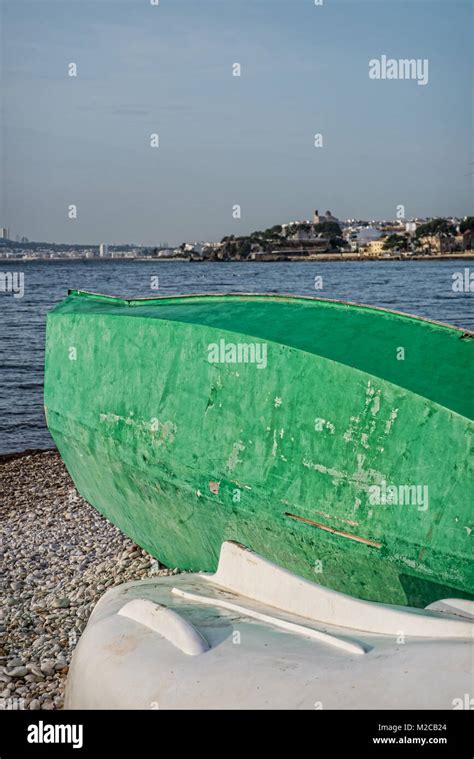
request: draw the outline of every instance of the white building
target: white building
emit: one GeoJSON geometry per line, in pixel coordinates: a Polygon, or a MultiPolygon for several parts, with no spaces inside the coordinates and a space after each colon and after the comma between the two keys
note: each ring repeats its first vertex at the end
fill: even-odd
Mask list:
{"type": "Polygon", "coordinates": [[[0,239],[10,239],[9,236],[9,229],[5,227],[0,227],[0,239]]]}
{"type": "Polygon", "coordinates": [[[108,256],[109,251],[108,250],[108,245],[103,243],[101,243],[99,247],[99,253],[100,257],[104,257],[108,256]]]}
{"type": "Polygon", "coordinates": [[[185,243],[184,247],[184,251],[188,253],[194,253],[201,256],[207,244],[204,242],[194,242],[192,243],[185,243]]]}
{"type": "Polygon", "coordinates": [[[374,227],[370,226],[364,226],[353,224],[345,228],[342,235],[350,247],[351,251],[355,252],[369,243],[379,239],[382,237],[382,233],[374,227]]]}
{"type": "Polygon", "coordinates": [[[382,237],[382,233],[374,227],[369,226],[360,228],[357,232],[357,239],[360,246],[379,239],[382,237]]]}
{"type": "Polygon", "coordinates": [[[315,239],[316,235],[314,229],[312,225],[308,225],[308,227],[302,226],[296,230],[293,234],[292,234],[287,238],[296,241],[306,241],[315,239]]]}

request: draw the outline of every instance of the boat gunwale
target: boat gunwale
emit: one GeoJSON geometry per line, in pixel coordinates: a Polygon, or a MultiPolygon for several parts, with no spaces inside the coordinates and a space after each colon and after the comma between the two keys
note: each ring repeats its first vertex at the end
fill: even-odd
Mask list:
{"type": "Polygon", "coordinates": [[[253,298],[257,299],[264,298],[287,301],[306,301],[332,305],[347,306],[388,314],[441,327],[461,333],[461,338],[468,337],[474,339],[474,331],[461,327],[426,317],[392,309],[351,301],[323,298],[315,296],[296,295],[283,293],[279,294],[269,293],[228,292],[216,293],[194,293],[182,295],[169,295],[158,298],[142,298],[126,299],[115,296],[74,289],[69,289],[67,295],[114,302],[119,305],[133,306],[134,305],[158,304],[163,301],[202,298],[253,298]]]}

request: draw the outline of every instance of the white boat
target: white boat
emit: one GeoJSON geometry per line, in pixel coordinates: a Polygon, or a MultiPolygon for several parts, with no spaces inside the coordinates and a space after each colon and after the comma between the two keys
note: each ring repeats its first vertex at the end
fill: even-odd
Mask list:
{"type": "Polygon", "coordinates": [[[422,610],[363,601],[328,589],[297,576],[231,541],[223,544],[216,574],[186,574],[155,578],[124,584],[108,591],[96,606],[73,656],[66,689],[66,709],[458,709],[472,689],[474,602],[446,598],[422,610]]]}

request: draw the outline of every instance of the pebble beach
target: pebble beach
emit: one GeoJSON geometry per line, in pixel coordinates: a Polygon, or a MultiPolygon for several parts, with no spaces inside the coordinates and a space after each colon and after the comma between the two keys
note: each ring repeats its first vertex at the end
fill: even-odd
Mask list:
{"type": "Polygon", "coordinates": [[[115,585],[156,575],[176,574],[177,570],[165,569],[151,556],[135,544],[79,496],[56,450],[0,458],[0,574],[1,578],[0,635],[0,709],[54,710],[63,708],[64,689],[71,657],[91,612],[102,594],[115,585]]]}

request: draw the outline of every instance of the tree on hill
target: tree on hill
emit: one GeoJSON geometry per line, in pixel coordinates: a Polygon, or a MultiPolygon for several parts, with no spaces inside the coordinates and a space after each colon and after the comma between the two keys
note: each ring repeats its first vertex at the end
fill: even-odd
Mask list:
{"type": "Polygon", "coordinates": [[[249,255],[251,250],[251,243],[249,239],[242,239],[238,244],[236,250],[236,255],[246,259],[249,255]]]}
{"type": "Polygon", "coordinates": [[[463,220],[460,225],[460,230],[461,234],[462,234],[467,231],[473,231],[474,229],[474,217],[470,216],[463,220]]]}
{"type": "Polygon", "coordinates": [[[418,239],[428,236],[433,236],[438,235],[449,236],[455,234],[455,227],[445,219],[441,218],[437,218],[419,226],[417,229],[415,234],[418,239]]]}
{"type": "Polygon", "coordinates": [[[334,237],[342,237],[342,231],[340,225],[336,222],[322,222],[314,226],[316,234],[320,234],[329,238],[334,237]]]}
{"type": "Polygon", "coordinates": [[[385,250],[391,250],[395,249],[402,250],[406,250],[408,241],[405,235],[391,234],[384,243],[383,248],[385,250]]]}
{"type": "Polygon", "coordinates": [[[268,228],[262,233],[259,234],[266,239],[275,239],[279,237],[281,233],[282,229],[281,225],[274,225],[273,227],[269,228],[268,228]]]}
{"type": "Polygon", "coordinates": [[[346,247],[346,241],[340,236],[336,235],[329,237],[329,242],[330,248],[334,250],[338,250],[346,247]]]}

